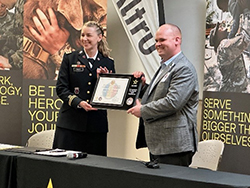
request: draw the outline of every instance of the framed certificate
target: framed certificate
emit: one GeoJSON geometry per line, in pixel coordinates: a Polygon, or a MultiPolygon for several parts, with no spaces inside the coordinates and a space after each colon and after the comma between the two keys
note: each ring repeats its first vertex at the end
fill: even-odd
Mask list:
{"type": "Polygon", "coordinates": [[[94,91],[90,103],[93,107],[101,109],[117,109],[126,110],[134,106],[135,102],[135,101],[138,97],[139,93],[141,89],[141,79],[139,78],[134,78],[134,76],[129,74],[100,74],[100,75],[96,83],[94,91]]]}

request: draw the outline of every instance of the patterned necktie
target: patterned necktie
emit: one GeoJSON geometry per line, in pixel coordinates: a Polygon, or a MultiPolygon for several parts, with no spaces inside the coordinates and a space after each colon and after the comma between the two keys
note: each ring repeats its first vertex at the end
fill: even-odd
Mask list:
{"type": "Polygon", "coordinates": [[[89,58],[87,59],[89,62],[90,68],[94,67],[93,66],[93,64],[95,60],[93,58],[89,58]]]}
{"type": "Polygon", "coordinates": [[[160,73],[166,66],[166,64],[164,63],[161,64],[161,68],[160,73]]]}
{"type": "Polygon", "coordinates": [[[163,70],[166,66],[166,64],[165,63],[161,63],[161,67],[157,75],[154,80],[153,80],[149,90],[149,94],[153,88],[152,86],[153,86],[158,78],[161,74],[163,70]]]}
{"type": "Polygon", "coordinates": [[[163,70],[166,66],[166,65],[167,64],[163,63],[162,62],[161,67],[157,75],[154,80],[155,82],[161,74],[163,70]]]}

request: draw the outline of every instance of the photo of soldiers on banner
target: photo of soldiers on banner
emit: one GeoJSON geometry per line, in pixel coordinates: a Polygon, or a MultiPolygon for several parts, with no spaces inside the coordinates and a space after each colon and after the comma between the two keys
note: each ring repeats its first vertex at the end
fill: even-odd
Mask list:
{"type": "Polygon", "coordinates": [[[22,69],[23,63],[22,49],[23,41],[23,8],[24,0],[10,0],[12,1],[4,0],[0,0],[0,18],[1,22],[0,25],[1,25],[0,30],[0,70],[18,70],[22,69]]]}
{"type": "Polygon", "coordinates": [[[98,0],[74,0],[70,2],[65,0],[55,1],[57,0],[27,0],[24,5],[24,43],[23,54],[24,58],[23,77],[25,79],[41,79],[56,80],[64,53],[69,53],[80,48],[80,32],[84,22],[91,20],[98,21],[102,26],[106,28],[106,7],[99,4],[98,0]]]}
{"type": "Polygon", "coordinates": [[[214,9],[213,10],[214,15],[211,22],[214,24],[214,28],[212,28],[206,38],[204,73],[204,91],[238,92],[241,93],[250,93],[250,44],[250,1],[246,0],[236,1],[238,0],[217,0],[213,1],[209,0],[208,2],[215,2],[213,5],[214,9]]]}

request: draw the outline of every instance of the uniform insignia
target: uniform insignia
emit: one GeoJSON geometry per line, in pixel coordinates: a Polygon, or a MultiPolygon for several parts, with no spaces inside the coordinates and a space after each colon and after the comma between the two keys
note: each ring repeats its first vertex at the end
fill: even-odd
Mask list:
{"type": "Polygon", "coordinates": [[[69,95],[68,97],[69,101],[68,102],[69,106],[71,106],[72,101],[76,98],[78,97],[75,95],[69,95]]]}
{"type": "Polygon", "coordinates": [[[80,67],[85,68],[86,66],[85,65],[77,64],[78,65],[73,64],[72,66],[73,68],[78,67],[80,67]]]}
{"type": "Polygon", "coordinates": [[[75,87],[74,89],[74,93],[77,94],[79,94],[80,90],[79,91],[79,87],[75,87]]]}
{"type": "Polygon", "coordinates": [[[97,60],[100,61],[100,59],[101,58],[97,57],[97,60]]]}
{"type": "Polygon", "coordinates": [[[78,64],[72,64],[71,67],[72,67],[74,72],[83,72],[85,67],[86,67],[86,65],[82,65],[78,60],[77,63],[78,64]]]}

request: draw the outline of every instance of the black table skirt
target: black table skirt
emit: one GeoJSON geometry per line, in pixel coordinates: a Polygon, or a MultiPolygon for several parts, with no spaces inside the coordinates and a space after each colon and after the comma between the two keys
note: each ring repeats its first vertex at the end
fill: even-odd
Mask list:
{"type": "Polygon", "coordinates": [[[19,154],[2,151],[0,151],[0,162],[1,168],[0,175],[1,187],[13,187],[24,188],[47,187],[50,179],[54,188],[89,188],[129,188],[133,187],[140,188],[155,188],[159,187],[182,188],[211,188],[215,187],[219,188],[226,187],[250,187],[250,176],[245,175],[200,169],[195,169],[171,165],[160,164],[160,169],[151,169],[147,168],[141,163],[137,161],[91,155],[84,159],[70,160],[65,157],[51,157],[28,154],[19,154]]]}

